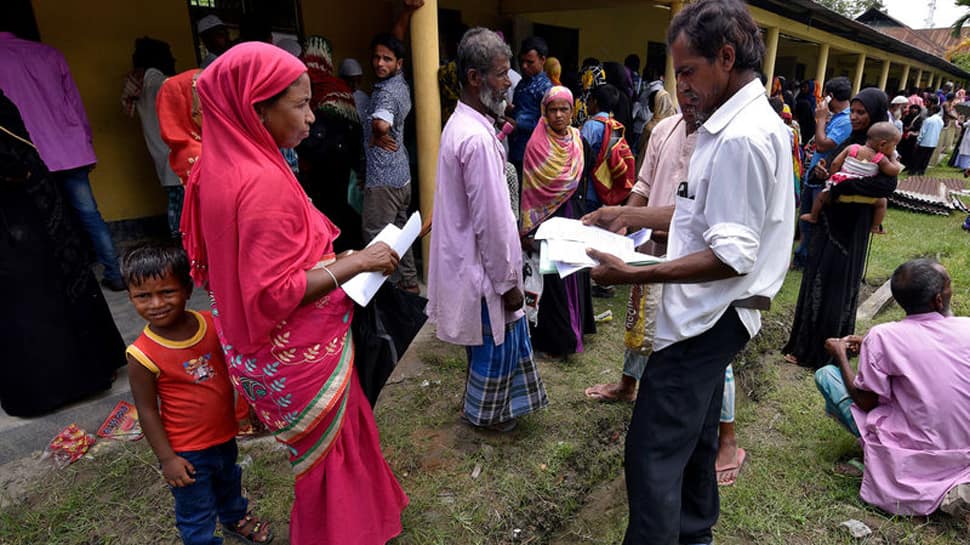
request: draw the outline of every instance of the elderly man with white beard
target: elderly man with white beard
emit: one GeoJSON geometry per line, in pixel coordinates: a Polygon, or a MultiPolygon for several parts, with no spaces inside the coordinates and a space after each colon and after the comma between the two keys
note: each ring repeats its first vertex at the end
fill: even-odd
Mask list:
{"type": "Polygon", "coordinates": [[[459,44],[457,65],[462,88],[460,100],[442,132],[433,215],[434,225],[430,247],[427,315],[437,326],[437,338],[449,343],[466,346],[469,362],[462,419],[477,428],[503,432],[514,430],[517,418],[546,406],[548,402],[534,359],[523,304],[522,254],[505,174],[506,156],[495,130],[496,119],[504,113],[506,92],[511,85],[509,77],[511,50],[496,33],[482,28],[469,29],[459,44]]]}

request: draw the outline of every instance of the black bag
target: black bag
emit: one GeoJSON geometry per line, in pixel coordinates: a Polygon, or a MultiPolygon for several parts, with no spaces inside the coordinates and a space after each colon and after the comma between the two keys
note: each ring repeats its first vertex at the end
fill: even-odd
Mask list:
{"type": "Polygon", "coordinates": [[[361,386],[372,407],[375,406],[380,392],[396,365],[400,357],[407,349],[427,319],[424,310],[428,300],[423,297],[401,290],[386,282],[380,289],[367,307],[356,306],[352,326],[353,339],[355,346],[355,366],[361,386]]]}

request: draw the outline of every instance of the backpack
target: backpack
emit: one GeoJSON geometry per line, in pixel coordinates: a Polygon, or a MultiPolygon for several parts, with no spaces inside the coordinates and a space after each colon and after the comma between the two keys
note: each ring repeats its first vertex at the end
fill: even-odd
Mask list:
{"type": "Polygon", "coordinates": [[[603,121],[605,126],[603,141],[598,155],[591,171],[591,176],[594,188],[601,202],[605,205],[617,205],[623,203],[632,190],[636,177],[634,156],[624,136],[625,132],[625,127],[611,116],[608,120],[603,121]]]}

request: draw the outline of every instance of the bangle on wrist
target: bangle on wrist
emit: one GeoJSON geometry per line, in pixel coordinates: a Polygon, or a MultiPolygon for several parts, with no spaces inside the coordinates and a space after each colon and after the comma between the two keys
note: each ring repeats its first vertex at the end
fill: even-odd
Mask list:
{"type": "Polygon", "coordinates": [[[327,267],[323,265],[322,269],[330,276],[334,283],[334,288],[335,290],[340,288],[340,285],[336,277],[332,271],[327,267]]]}

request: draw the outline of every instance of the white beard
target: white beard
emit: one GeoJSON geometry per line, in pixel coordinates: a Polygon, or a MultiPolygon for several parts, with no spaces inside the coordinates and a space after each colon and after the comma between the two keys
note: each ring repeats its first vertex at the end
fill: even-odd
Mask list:
{"type": "Polygon", "coordinates": [[[498,99],[494,96],[496,92],[487,85],[484,85],[481,89],[479,97],[482,103],[489,112],[498,117],[504,115],[507,105],[504,96],[504,92],[501,96],[503,97],[498,99]]]}

